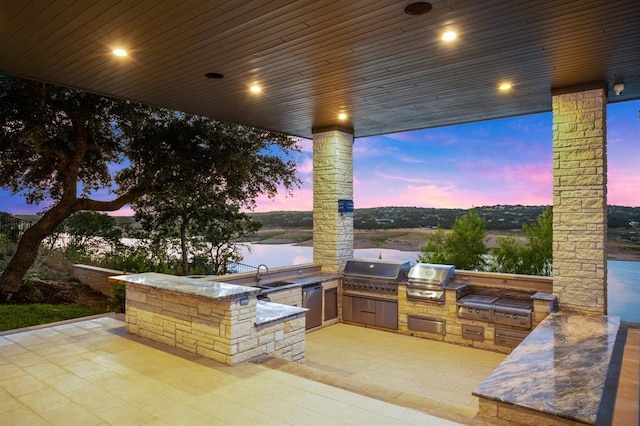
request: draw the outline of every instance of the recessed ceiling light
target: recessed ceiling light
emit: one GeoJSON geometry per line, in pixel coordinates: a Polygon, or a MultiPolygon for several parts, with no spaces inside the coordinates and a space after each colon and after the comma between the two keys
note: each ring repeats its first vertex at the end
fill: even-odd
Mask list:
{"type": "Polygon", "coordinates": [[[449,42],[454,40],[457,38],[457,34],[455,31],[449,30],[442,34],[442,40],[446,42],[449,42]]]}
{"type": "Polygon", "coordinates": [[[412,16],[421,15],[428,13],[432,8],[431,4],[427,2],[415,2],[406,6],[404,10],[405,13],[412,16]]]}
{"type": "Polygon", "coordinates": [[[262,92],[262,88],[257,84],[252,84],[249,89],[253,94],[258,94],[262,92]]]}
{"type": "Polygon", "coordinates": [[[122,57],[126,57],[128,54],[126,50],[122,48],[117,48],[112,51],[112,52],[115,56],[122,57]]]}
{"type": "Polygon", "coordinates": [[[224,76],[220,73],[211,72],[203,74],[205,77],[211,79],[222,79],[224,76]]]}
{"type": "Polygon", "coordinates": [[[499,90],[502,91],[508,91],[512,88],[512,84],[508,82],[504,82],[499,85],[499,90]]]}
{"type": "Polygon", "coordinates": [[[347,119],[348,117],[349,116],[345,113],[343,112],[338,114],[338,119],[343,121],[347,119]]]}

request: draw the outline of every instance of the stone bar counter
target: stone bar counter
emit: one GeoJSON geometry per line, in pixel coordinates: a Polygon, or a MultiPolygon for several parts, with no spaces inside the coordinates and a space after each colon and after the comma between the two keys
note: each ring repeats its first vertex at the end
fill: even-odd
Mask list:
{"type": "Polygon", "coordinates": [[[483,382],[472,394],[479,397],[481,417],[505,421],[511,424],[535,424],[564,425],[595,424],[599,405],[602,397],[609,364],[620,325],[620,317],[592,316],[561,312],[549,315],[483,382]]]}
{"type": "Polygon", "coordinates": [[[305,350],[305,309],[257,300],[258,288],[155,273],[143,273],[110,277],[109,281],[126,285],[126,321],[127,331],[133,334],[230,365],[234,365],[266,355],[304,364],[305,350]]]}

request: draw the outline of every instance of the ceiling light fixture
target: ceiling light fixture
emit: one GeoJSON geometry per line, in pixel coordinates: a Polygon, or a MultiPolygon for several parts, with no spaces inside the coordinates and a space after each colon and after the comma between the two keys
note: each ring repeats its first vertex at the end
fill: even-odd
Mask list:
{"type": "Polygon", "coordinates": [[[449,30],[442,34],[442,40],[446,42],[450,42],[456,39],[457,38],[457,34],[455,31],[449,30]]]}
{"type": "Polygon", "coordinates": [[[116,48],[111,52],[116,56],[120,57],[124,57],[128,56],[128,54],[126,50],[122,48],[116,48]]]}
{"type": "Polygon", "coordinates": [[[249,89],[253,94],[258,94],[262,92],[262,88],[257,84],[252,84],[249,89]]]}
{"type": "Polygon", "coordinates": [[[338,119],[342,121],[346,120],[348,117],[349,116],[345,113],[343,112],[338,114],[338,119]]]}
{"type": "Polygon", "coordinates": [[[512,88],[512,84],[507,82],[506,82],[499,84],[499,90],[505,92],[503,91],[508,91],[512,88]]]}
{"type": "Polygon", "coordinates": [[[404,8],[404,12],[409,15],[414,16],[422,15],[428,13],[432,9],[432,5],[427,2],[416,2],[408,5],[404,8]]]}

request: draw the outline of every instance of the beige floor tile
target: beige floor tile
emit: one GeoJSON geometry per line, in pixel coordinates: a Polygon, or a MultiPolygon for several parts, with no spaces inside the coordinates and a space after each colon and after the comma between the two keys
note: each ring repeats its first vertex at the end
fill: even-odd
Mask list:
{"type": "Polygon", "coordinates": [[[16,364],[10,363],[0,365],[0,381],[12,379],[18,377],[24,376],[28,374],[25,369],[15,365],[16,364]]]}
{"type": "Polygon", "coordinates": [[[47,362],[45,363],[39,364],[26,367],[23,369],[26,373],[30,374],[36,378],[42,380],[54,376],[61,375],[67,373],[63,368],[57,365],[47,362]]]}
{"type": "Polygon", "coordinates": [[[28,374],[19,376],[6,380],[0,381],[0,387],[8,393],[17,398],[17,397],[47,388],[46,384],[28,374]]]}
{"type": "Polygon", "coordinates": [[[0,347],[2,351],[2,358],[9,358],[13,356],[26,354],[30,350],[18,344],[12,343],[12,344],[0,347]]]}
{"type": "Polygon", "coordinates": [[[82,378],[86,378],[95,375],[107,372],[109,370],[96,363],[85,360],[76,362],[65,365],[65,369],[73,373],[82,378]]]}
{"type": "Polygon", "coordinates": [[[16,398],[26,406],[36,413],[41,414],[46,411],[53,410],[69,405],[70,405],[71,401],[53,389],[49,388],[45,388],[34,392],[19,396],[16,398]]]}
{"type": "Polygon", "coordinates": [[[9,340],[19,344],[24,347],[27,347],[44,343],[46,343],[46,340],[30,332],[22,332],[5,336],[9,340]]]}
{"type": "Polygon", "coordinates": [[[103,390],[92,384],[88,384],[84,387],[67,392],[64,395],[69,399],[79,406],[91,412],[95,410],[113,406],[115,402],[121,401],[119,398],[111,394],[107,393],[103,390]]]}
{"type": "Polygon", "coordinates": [[[221,420],[212,418],[200,411],[184,405],[169,404],[159,407],[146,407],[144,410],[155,417],[155,418],[144,425],[160,424],[177,425],[200,426],[208,426],[221,424],[225,424],[221,420]]]}
{"type": "MultiPolygon", "coordinates": [[[[346,408],[349,405],[339,400],[319,394],[306,391],[301,391],[287,397],[287,401],[291,403],[326,416],[332,416],[346,408]]],[[[335,392],[336,397],[341,393],[335,392]]]]}
{"type": "Polygon", "coordinates": [[[277,424],[277,419],[244,406],[235,402],[220,397],[216,395],[207,395],[197,399],[197,402],[190,401],[186,401],[189,407],[201,412],[212,419],[212,424],[215,424],[218,420],[230,424],[277,424]]]}
{"type": "Polygon", "coordinates": [[[139,425],[154,420],[156,417],[138,408],[123,401],[116,401],[109,405],[90,409],[92,414],[100,418],[109,424],[118,425],[139,425]]]}
{"type": "Polygon", "coordinates": [[[19,408],[23,405],[19,400],[4,390],[0,390],[0,420],[2,417],[2,413],[14,410],[19,408]]]}
{"type": "Polygon", "coordinates": [[[14,410],[6,412],[2,414],[2,425],[5,426],[44,426],[49,424],[39,416],[28,408],[24,406],[20,406],[14,410]]]}
{"type": "Polygon", "coordinates": [[[64,394],[87,387],[89,384],[89,382],[81,378],[70,372],[65,372],[65,373],[58,375],[45,378],[41,381],[48,386],[58,391],[59,393],[64,394]]]}

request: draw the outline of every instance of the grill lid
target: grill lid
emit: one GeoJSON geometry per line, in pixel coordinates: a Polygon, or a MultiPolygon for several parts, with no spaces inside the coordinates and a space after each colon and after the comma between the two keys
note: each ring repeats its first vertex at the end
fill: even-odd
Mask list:
{"type": "Polygon", "coordinates": [[[498,306],[509,308],[516,308],[528,310],[532,309],[532,303],[530,300],[526,300],[509,298],[499,298],[494,304],[498,306]]]}
{"type": "Polygon", "coordinates": [[[409,269],[411,263],[394,260],[384,260],[369,258],[356,258],[347,260],[344,271],[344,276],[347,277],[351,276],[394,280],[401,280],[406,279],[407,270],[409,269]]]}
{"type": "Polygon", "coordinates": [[[413,280],[431,283],[435,283],[444,286],[454,281],[455,269],[453,265],[445,265],[422,263],[417,263],[409,270],[408,279],[413,280]]]}

